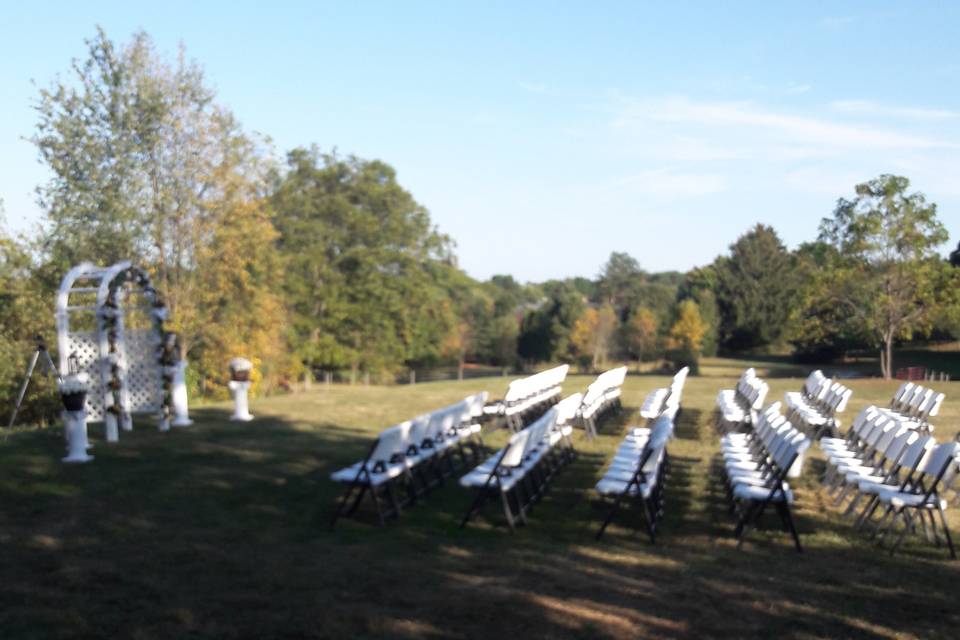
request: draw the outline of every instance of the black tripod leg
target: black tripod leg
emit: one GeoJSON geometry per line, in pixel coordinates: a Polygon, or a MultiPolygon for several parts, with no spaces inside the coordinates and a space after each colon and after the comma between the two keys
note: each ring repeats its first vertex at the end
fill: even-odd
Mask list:
{"type": "MultiPolygon", "coordinates": [[[[22,385],[13,411],[8,424],[7,435],[14,425],[23,400],[37,363],[41,351],[39,348],[33,355],[29,364],[26,376],[22,385]]],[[[50,359],[48,353],[46,358],[50,359]]]]}

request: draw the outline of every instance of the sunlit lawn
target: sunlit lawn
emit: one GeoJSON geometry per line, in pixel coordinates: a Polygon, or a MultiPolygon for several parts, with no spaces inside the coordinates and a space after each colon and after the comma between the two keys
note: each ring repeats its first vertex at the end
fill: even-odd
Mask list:
{"type": "MultiPolygon", "coordinates": [[[[592,444],[576,433],[579,458],[557,476],[547,497],[534,510],[529,525],[511,536],[494,505],[464,531],[457,528],[471,497],[452,480],[386,528],[373,526],[368,514],[359,521],[341,521],[332,533],[327,526],[339,487],[327,480],[328,473],[361,457],[378,429],[485,388],[498,398],[506,388],[507,377],[390,387],[339,386],[254,402],[255,423],[227,423],[225,405],[195,411],[195,427],[162,435],[144,423],[111,447],[96,439],[96,462],[82,467],[61,465],[62,439],[57,430],[18,432],[0,446],[0,638],[289,638],[312,637],[596,638],[761,636],[768,637],[956,637],[960,626],[960,564],[924,541],[912,540],[892,559],[842,520],[817,483],[818,460],[811,460],[799,485],[799,526],[806,553],[796,554],[786,533],[762,530],[738,553],[732,538],[733,523],[714,487],[711,465],[718,448],[711,412],[717,389],[732,385],[744,363],[713,360],[687,384],[668,485],[665,521],[656,547],[634,528],[634,513],[617,521],[600,543],[592,539],[602,511],[591,489],[646,392],[667,382],[665,377],[629,376],[625,390],[626,415],[608,421],[592,444]]],[[[868,403],[886,403],[897,384],[859,379],[844,423],[868,403]]],[[[948,394],[935,435],[951,438],[960,424],[960,383],[935,383],[948,394]]],[[[771,378],[773,398],[800,386],[800,378],[771,378]]],[[[568,378],[566,393],[583,389],[589,377],[568,378]]],[[[485,438],[492,447],[504,441],[500,432],[485,438]]],[[[960,516],[952,512],[951,523],[960,532],[960,516]]]]}

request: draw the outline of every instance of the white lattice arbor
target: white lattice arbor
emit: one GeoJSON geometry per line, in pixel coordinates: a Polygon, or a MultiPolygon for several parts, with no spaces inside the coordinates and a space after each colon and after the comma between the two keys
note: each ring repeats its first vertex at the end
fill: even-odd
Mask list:
{"type": "Polygon", "coordinates": [[[72,367],[89,375],[92,386],[86,400],[87,415],[91,422],[105,421],[107,440],[117,440],[117,424],[127,430],[132,428],[132,414],[155,414],[164,423],[168,416],[169,380],[165,379],[162,357],[166,309],[145,272],[126,261],[104,268],[85,263],[74,267],[63,278],[58,295],[56,315],[60,369],[65,372],[72,367]]]}

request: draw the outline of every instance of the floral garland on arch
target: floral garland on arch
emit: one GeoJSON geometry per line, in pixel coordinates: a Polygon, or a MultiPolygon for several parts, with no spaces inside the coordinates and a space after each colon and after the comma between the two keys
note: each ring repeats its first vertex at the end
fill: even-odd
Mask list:
{"type": "Polygon", "coordinates": [[[172,381],[178,358],[175,335],[164,330],[164,323],[167,318],[167,308],[158,291],[153,287],[148,275],[140,268],[132,266],[117,274],[110,282],[107,297],[99,313],[108,341],[108,362],[110,363],[109,398],[106,409],[120,420],[126,418],[122,410],[122,373],[123,363],[120,351],[120,319],[122,315],[119,296],[127,283],[134,283],[150,303],[150,315],[154,331],[162,338],[156,349],[157,361],[161,369],[163,384],[163,397],[161,407],[161,419],[165,423],[169,421],[172,409],[172,381]]]}

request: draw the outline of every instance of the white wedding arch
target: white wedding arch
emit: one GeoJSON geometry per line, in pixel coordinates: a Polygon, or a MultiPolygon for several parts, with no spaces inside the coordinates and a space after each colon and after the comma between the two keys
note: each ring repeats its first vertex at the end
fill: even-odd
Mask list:
{"type": "Polygon", "coordinates": [[[164,329],[167,309],[145,271],[126,261],[105,268],[86,263],[73,267],[63,278],[58,294],[56,312],[59,364],[62,372],[86,372],[91,380],[86,402],[86,413],[91,422],[104,421],[107,441],[118,441],[120,428],[131,431],[133,414],[151,414],[158,416],[160,429],[170,427],[171,383],[179,364],[173,343],[164,329]]]}

